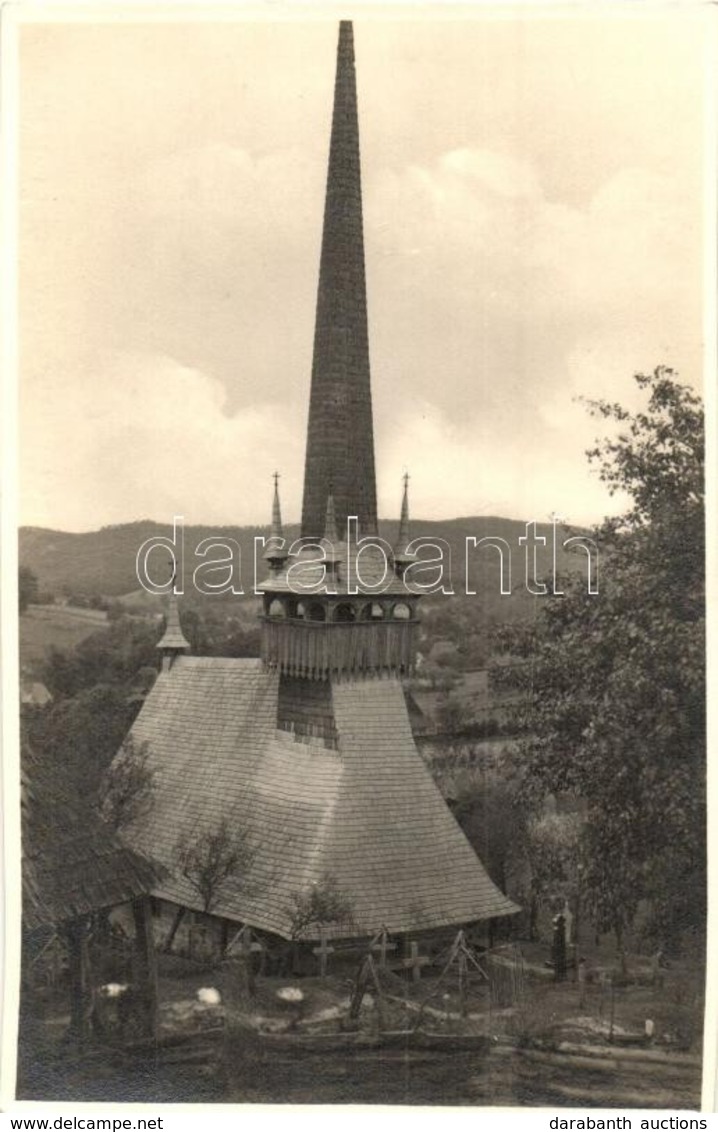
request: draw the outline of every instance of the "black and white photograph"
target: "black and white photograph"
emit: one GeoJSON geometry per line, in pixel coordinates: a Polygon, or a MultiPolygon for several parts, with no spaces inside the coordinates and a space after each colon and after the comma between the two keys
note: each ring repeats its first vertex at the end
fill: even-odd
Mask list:
{"type": "Polygon", "coordinates": [[[5,274],[3,719],[6,926],[2,1105],[150,1106],[297,1105],[550,1109],[558,1122],[569,1109],[674,1112],[674,1129],[704,1129],[713,1105],[715,1026],[706,1005],[708,899],[706,561],[704,399],[714,415],[715,10],[709,4],[441,5],[163,7],[158,5],[15,6],[4,31],[5,274]]]}

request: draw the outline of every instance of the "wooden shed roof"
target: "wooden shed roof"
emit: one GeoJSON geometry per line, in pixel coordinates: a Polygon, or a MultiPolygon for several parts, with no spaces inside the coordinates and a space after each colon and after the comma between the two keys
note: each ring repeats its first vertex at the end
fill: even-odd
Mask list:
{"type": "Polygon", "coordinates": [[[279,677],[254,660],[183,657],[159,676],[132,730],[137,742],[147,742],[155,792],[152,810],[131,829],[131,845],[158,858],[171,874],[156,890],[159,896],[201,910],[198,894],[176,867],[178,841],[188,833],[217,830],[223,822],[249,836],[255,853],[246,874],[232,879],[217,892],[212,912],[290,937],[296,897],[330,878],[351,906],[350,922],[330,925],[328,936],[370,935],[383,925],[395,932],[417,931],[516,912],[516,907],[495,887],[450,812],[414,745],[400,681],[392,679],[350,680],[332,685],[331,691],[337,735],[336,747],[276,729],[279,677]]]}
{"type": "Polygon", "coordinates": [[[31,930],[44,925],[57,924],[105,907],[123,903],[151,890],[162,871],[142,855],[121,845],[94,809],[91,800],[70,786],[64,777],[62,768],[48,765],[28,747],[24,745],[22,761],[22,850],[23,922],[31,930]]]}

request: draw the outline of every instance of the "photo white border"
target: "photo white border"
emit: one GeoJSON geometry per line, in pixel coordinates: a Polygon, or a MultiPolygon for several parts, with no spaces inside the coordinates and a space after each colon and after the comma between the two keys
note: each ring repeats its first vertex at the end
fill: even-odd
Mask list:
{"type": "MultiPolygon", "coordinates": [[[[438,1118],[473,1128],[490,1117],[491,1128],[515,1127],[517,1117],[529,1127],[548,1129],[548,1115],[610,1117],[625,1114],[636,1121],[661,1115],[658,1110],[499,1108],[480,1106],[466,1108],[399,1106],[185,1105],[89,1104],[15,1100],[19,987],[21,893],[20,872],[19,679],[17,583],[18,477],[17,203],[18,29],[22,24],[92,22],[198,23],[260,19],[298,21],[352,18],[431,20],[440,12],[442,19],[511,19],[527,10],[542,18],[591,18],[597,9],[616,18],[640,20],[649,12],[682,10],[688,18],[704,19],[706,32],[705,159],[704,389],[707,422],[706,473],[707,532],[708,688],[718,689],[718,396],[717,267],[718,209],[718,8],[706,0],[635,4],[630,0],[609,0],[551,4],[530,0],[520,4],[460,0],[415,3],[410,0],[357,0],[352,5],[328,0],[217,4],[97,1],[81,4],[19,2],[0,7],[0,157],[2,172],[0,227],[0,296],[2,315],[0,358],[2,362],[0,520],[0,665],[2,788],[2,860],[3,898],[0,904],[2,1015],[0,1022],[0,1113],[51,1115],[168,1115],[168,1132],[193,1126],[204,1111],[217,1126],[235,1129],[238,1113],[255,1128],[289,1120],[314,1129],[335,1124],[338,1116],[349,1129],[370,1121],[394,1129],[397,1121],[409,1117],[421,1128],[438,1118]]],[[[718,737],[718,696],[708,697],[709,891],[708,956],[716,956],[707,966],[703,1064],[702,1112],[715,1112],[718,1104],[718,846],[716,741],[718,737]]]]}

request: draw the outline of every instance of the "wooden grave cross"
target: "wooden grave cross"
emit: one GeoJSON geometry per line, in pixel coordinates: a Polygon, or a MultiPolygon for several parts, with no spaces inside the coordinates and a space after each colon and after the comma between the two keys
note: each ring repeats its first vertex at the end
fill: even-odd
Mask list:
{"type": "Polygon", "coordinates": [[[382,969],[386,969],[387,952],[396,950],[398,944],[389,941],[387,928],[383,926],[379,934],[371,945],[371,951],[379,951],[379,964],[382,969]]]}
{"type": "Polygon", "coordinates": [[[313,953],[319,957],[320,965],[320,977],[326,977],[327,971],[327,963],[329,955],[336,949],[329,945],[325,935],[323,932],[320,937],[320,942],[318,946],[313,949],[313,953]]]}
{"type": "Polygon", "coordinates": [[[427,956],[420,956],[418,942],[416,941],[411,941],[410,948],[411,953],[409,958],[404,958],[402,962],[404,967],[411,970],[412,978],[415,982],[421,979],[421,968],[429,964],[431,959],[427,956]]]}

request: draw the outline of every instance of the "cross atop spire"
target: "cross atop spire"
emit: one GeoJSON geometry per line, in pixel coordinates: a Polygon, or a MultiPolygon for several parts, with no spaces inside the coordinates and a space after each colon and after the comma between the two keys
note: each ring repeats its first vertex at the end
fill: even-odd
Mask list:
{"type": "Polygon", "coordinates": [[[283,538],[283,531],[279,493],[278,486],[280,475],[276,470],[273,474],[274,487],[274,491],[272,511],[272,518],[271,537],[276,538],[283,538]]]}
{"type": "Polygon", "coordinates": [[[398,542],[401,549],[405,549],[409,541],[409,511],[408,488],[410,477],[408,471],[403,474],[403,491],[399,535],[398,542]]]}
{"type": "Polygon", "coordinates": [[[272,569],[278,569],[288,556],[284,539],[278,484],[280,474],[276,470],[273,475],[274,488],[272,510],[272,518],[269,544],[262,557],[269,562],[272,569]]]}
{"type": "Polygon", "coordinates": [[[415,560],[416,555],[408,552],[407,548],[410,542],[409,506],[408,487],[410,476],[406,471],[403,476],[403,491],[400,522],[394,557],[398,573],[402,574],[408,564],[415,560]]]}
{"type": "Polygon", "coordinates": [[[343,20],[340,24],[315,330],[301,536],[319,538],[323,530],[327,496],[333,493],[339,532],[345,532],[347,515],[357,515],[361,533],[375,533],[377,518],[364,255],[359,138],[352,23],[343,20]]]}

